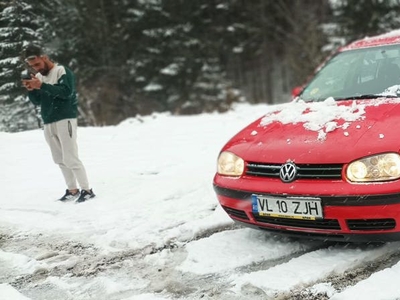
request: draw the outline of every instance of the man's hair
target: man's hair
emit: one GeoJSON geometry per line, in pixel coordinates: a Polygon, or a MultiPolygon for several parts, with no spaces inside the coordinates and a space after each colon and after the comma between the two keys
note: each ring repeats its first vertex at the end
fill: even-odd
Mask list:
{"type": "Polygon", "coordinates": [[[23,50],[21,56],[24,61],[28,60],[33,59],[44,54],[43,50],[40,46],[33,44],[28,44],[23,50]]]}

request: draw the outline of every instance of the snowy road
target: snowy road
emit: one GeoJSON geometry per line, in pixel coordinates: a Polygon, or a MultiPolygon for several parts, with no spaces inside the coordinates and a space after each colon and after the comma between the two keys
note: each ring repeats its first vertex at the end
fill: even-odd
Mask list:
{"type": "Polygon", "coordinates": [[[296,240],[237,226],[227,217],[218,204],[211,185],[218,150],[231,135],[261,114],[265,106],[252,106],[240,105],[234,112],[188,117],[177,117],[158,115],[129,120],[115,127],[93,128],[81,128],[79,133],[81,157],[87,168],[92,185],[98,197],[84,204],[60,203],[53,198],[64,191],[60,172],[51,162],[49,153],[40,130],[14,134],[0,133],[1,198],[0,203],[0,300],[70,300],[225,299],[314,299],[351,300],[356,299],[389,300],[400,299],[400,242],[383,244],[355,245],[296,240]]]}
{"type": "Polygon", "coordinates": [[[150,246],[132,251],[124,251],[106,254],[92,245],[68,240],[53,239],[47,236],[1,235],[0,242],[0,262],[1,260],[0,280],[8,284],[0,284],[0,295],[12,291],[18,291],[14,298],[0,298],[5,299],[158,299],[397,299],[399,290],[396,284],[385,281],[393,275],[398,279],[400,252],[398,243],[383,245],[356,246],[352,245],[294,241],[247,229],[240,229],[232,227],[215,233],[211,231],[204,237],[185,243],[167,245],[158,249],[150,246]],[[384,288],[374,281],[375,277],[385,278],[384,295],[379,290],[384,288]],[[233,258],[241,257],[234,264],[229,260],[233,258]],[[356,297],[361,292],[367,294],[361,298],[356,297]],[[255,247],[252,252],[247,254],[249,247],[255,247]],[[243,243],[232,245],[235,240],[243,243]],[[372,290],[368,296],[365,289],[372,290]]]}

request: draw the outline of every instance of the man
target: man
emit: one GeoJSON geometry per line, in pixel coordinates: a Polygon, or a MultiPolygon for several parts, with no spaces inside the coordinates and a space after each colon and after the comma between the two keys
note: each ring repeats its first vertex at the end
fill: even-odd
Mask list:
{"type": "Polygon", "coordinates": [[[22,57],[29,67],[37,75],[31,75],[31,79],[27,80],[23,79],[22,83],[28,91],[28,96],[32,104],[41,106],[41,114],[44,125],[44,132],[45,138],[50,148],[54,162],[60,167],[66,183],[67,188],[65,195],[58,199],[62,201],[71,200],[76,200],[76,202],[83,202],[96,196],[95,195],[89,185],[86,171],[78,156],[77,137],[77,99],[75,87],[75,77],[71,70],[54,62],[44,53],[40,47],[33,45],[28,45],[22,53],[22,57]],[[81,191],[78,190],[77,181],[81,189],[81,191]]]}

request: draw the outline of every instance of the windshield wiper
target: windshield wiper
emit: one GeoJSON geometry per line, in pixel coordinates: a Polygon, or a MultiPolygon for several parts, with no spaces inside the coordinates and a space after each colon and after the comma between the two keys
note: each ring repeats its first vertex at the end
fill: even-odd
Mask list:
{"type": "Polygon", "coordinates": [[[336,100],[349,100],[366,99],[374,99],[383,97],[388,98],[398,98],[398,96],[391,94],[387,95],[381,94],[364,94],[362,95],[356,95],[345,97],[337,97],[336,100]]]}

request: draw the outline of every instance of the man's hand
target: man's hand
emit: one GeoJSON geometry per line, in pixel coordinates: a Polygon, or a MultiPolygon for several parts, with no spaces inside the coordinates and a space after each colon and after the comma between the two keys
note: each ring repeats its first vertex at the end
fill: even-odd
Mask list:
{"type": "Polygon", "coordinates": [[[32,76],[31,80],[22,80],[22,82],[25,88],[29,91],[35,90],[36,89],[40,89],[42,83],[39,79],[32,75],[32,76]]]}

